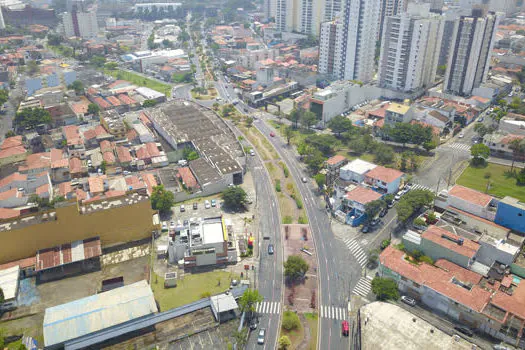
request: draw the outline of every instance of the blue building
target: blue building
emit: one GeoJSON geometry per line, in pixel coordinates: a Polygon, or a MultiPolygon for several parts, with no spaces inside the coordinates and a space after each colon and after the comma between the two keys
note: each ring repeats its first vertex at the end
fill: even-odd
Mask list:
{"type": "Polygon", "coordinates": [[[25,82],[28,96],[32,96],[34,93],[36,91],[42,88],[42,79],[39,77],[35,78],[27,78],[25,82]]]}
{"type": "Polygon", "coordinates": [[[63,74],[64,84],[67,86],[71,85],[77,78],[76,71],[72,71],[68,70],[69,71],[63,71],[63,74]]]}
{"type": "Polygon", "coordinates": [[[494,222],[500,225],[525,234],[525,203],[519,201],[519,200],[512,197],[506,196],[499,202],[494,222]]]}
{"type": "Polygon", "coordinates": [[[55,87],[60,85],[60,79],[57,73],[53,73],[46,76],[45,77],[47,85],[47,87],[55,87]]]}

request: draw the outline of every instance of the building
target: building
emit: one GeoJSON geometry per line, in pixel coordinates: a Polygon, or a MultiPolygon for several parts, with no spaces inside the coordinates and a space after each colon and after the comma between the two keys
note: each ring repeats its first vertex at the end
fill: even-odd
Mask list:
{"type": "Polygon", "coordinates": [[[358,183],[364,182],[366,173],[373,169],[377,167],[377,165],[365,161],[360,159],[355,159],[340,169],[340,178],[346,181],[352,181],[358,183]]]}
{"type": "Polygon", "coordinates": [[[263,4],[263,8],[264,18],[268,20],[269,19],[273,17],[274,19],[276,15],[276,0],[264,0],[263,4]]]}
{"type": "Polygon", "coordinates": [[[212,312],[215,318],[218,322],[225,321],[229,320],[236,317],[235,312],[238,308],[237,302],[232,294],[228,292],[213,296],[210,297],[211,307],[212,312]]]}
{"type": "Polygon", "coordinates": [[[496,213],[497,204],[498,202],[495,198],[491,196],[460,185],[456,185],[447,191],[443,191],[436,197],[435,204],[438,208],[453,210],[458,209],[476,216],[490,221],[494,221],[496,213]]]}
{"type": "Polygon", "coordinates": [[[51,349],[63,348],[65,342],[70,341],[88,334],[146,316],[158,312],[152,290],[146,281],[142,280],[138,282],[125,286],[60,305],[45,309],[43,328],[45,347],[51,349]]]}
{"type": "Polygon", "coordinates": [[[127,129],[125,124],[119,113],[114,110],[110,110],[108,111],[104,111],[100,113],[100,123],[108,133],[112,135],[117,139],[121,140],[126,138],[127,129]]]}
{"type": "MultiPolygon", "coordinates": [[[[450,38],[454,35],[455,21],[459,18],[460,14],[456,9],[449,9],[443,14],[444,25],[443,23],[443,38],[450,38]]],[[[443,66],[447,64],[451,45],[451,40],[442,40],[441,43],[440,54],[438,62],[438,66],[443,66]]]]}
{"type": "Polygon", "coordinates": [[[326,184],[329,186],[338,178],[340,173],[340,169],[348,163],[348,159],[345,157],[341,155],[336,155],[326,160],[325,164],[326,170],[326,184]]]}
{"type": "Polygon", "coordinates": [[[63,14],[63,22],[65,34],[68,37],[79,37],[88,39],[96,37],[98,33],[97,12],[96,6],[92,6],[91,8],[84,8],[83,3],[78,1],[74,1],[71,11],[63,14]]]}
{"type": "Polygon", "coordinates": [[[382,41],[382,37],[385,19],[388,17],[398,15],[406,11],[408,2],[408,0],[380,0],[380,10],[379,25],[378,38],[382,41]]]}
{"type": "MultiPolygon", "coordinates": [[[[510,0],[460,0],[459,3],[460,9],[465,12],[469,11],[475,7],[483,7],[490,11],[497,12],[503,12],[508,17],[517,12],[520,11],[520,1],[510,0]]],[[[521,9],[523,12],[523,7],[521,9]]]]}
{"type": "MultiPolygon", "coordinates": [[[[524,156],[520,154],[515,154],[512,148],[512,143],[515,139],[521,142],[525,139],[525,135],[513,134],[509,134],[498,131],[494,133],[485,135],[483,138],[483,143],[488,146],[490,150],[492,155],[501,158],[514,159],[518,161],[524,161],[524,156]]],[[[502,120],[502,123],[507,130],[509,126],[504,124],[511,124],[502,120]]],[[[519,128],[515,128],[514,131],[520,131],[519,128]]]]}
{"type": "Polygon", "coordinates": [[[525,116],[519,114],[509,113],[500,120],[498,130],[502,132],[521,136],[525,136],[525,116]]]}
{"type": "Polygon", "coordinates": [[[430,14],[429,9],[431,4],[409,4],[407,12],[385,18],[381,43],[378,78],[380,87],[407,92],[417,91],[430,86],[434,83],[439,57],[444,26],[444,22],[441,16],[430,14]]]}
{"type": "Polygon", "coordinates": [[[385,116],[384,120],[386,125],[393,125],[397,123],[406,123],[411,121],[412,117],[412,113],[410,113],[410,106],[402,104],[396,103],[391,103],[385,112],[385,116]]]}
{"type": "Polygon", "coordinates": [[[0,270],[0,287],[3,293],[4,301],[6,302],[13,301],[17,298],[18,293],[20,274],[21,270],[19,264],[11,267],[0,270]]]}
{"type": "Polygon", "coordinates": [[[5,21],[4,21],[2,8],[0,6],[0,29],[5,29],[5,21]]]}
{"type": "Polygon", "coordinates": [[[343,0],[343,10],[334,20],[332,25],[322,24],[320,38],[319,61],[323,63],[319,67],[319,72],[323,74],[330,74],[340,80],[358,80],[362,82],[370,82],[374,75],[375,40],[369,39],[377,37],[379,29],[379,14],[380,10],[379,1],[373,0],[343,0]],[[330,49],[335,47],[332,60],[330,49]]]}
{"type": "Polygon", "coordinates": [[[379,193],[366,187],[356,186],[347,193],[343,199],[343,205],[348,211],[353,209],[358,212],[363,213],[365,212],[366,205],[371,202],[382,198],[382,194],[379,193]]]}
{"type": "Polygon", "coordinates": [[[443,84],[443,90],[449,93],[463,96],[467,96],[471,94],[473,89],[477,88],[486,80],[489,69],[491,54],[494,42],[494,37],[499,21],[499,16],[492,12],[484,15],[481,9],[474,9],[471,16],[462,16],[455,21],[454,33],[452,37],[447,67],[443,84]]]}
{"type": "Polygon", "coordinates": [[[290,0],[269,0],[275,2],[275,21],[277,30],[283,32],[290,32],[294,31],[300,33],[318,36],[318,32],[322,17],[324,14],[325,0],[306,0],[302,1],[290,0]]]}
{"type": "Polygon", "coordinates": [[[383,193],[391,194],[397,192],[400,186],[404,173],[395,169],[390,168],[386,168],[382,166],[377,166],[365,174],[365,183],[371,186],[375,189],[383,193]]]}
{"type": "Polygon", "coordinates": [[[6,24],[18,27],[28,27],[35,24],[42,25],[49,27],[55,27],[58,23],[58,19],[53,8],[46,8],[34,7],[30,5],[20,6],[11,6],[4,4],[0,6],[2,15],[6,24]]]}
{"type": "Polygon", "coordinates": [[[160,10],[168,12],[175,11],[180,7],[182,6],[182,3],[178,2],[142,2],[140,3],[136,3],[133,7],[134,12],[142,11],[147,10],[151,12],[155,7],[156,10],[160,10]]]}
{"type": "Polygon", "coordinates": [[[522,234],[525,233],[525,204],[514,198],[507,196],[499,201],[497,209],[496,216],[494,221],[498,224],[509,228],[522,234]]]}

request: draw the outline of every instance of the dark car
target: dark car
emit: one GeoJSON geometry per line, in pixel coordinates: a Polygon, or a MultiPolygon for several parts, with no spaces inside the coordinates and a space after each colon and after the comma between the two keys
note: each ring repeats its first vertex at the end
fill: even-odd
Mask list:
{"type": "Polygon", "coordinates": [[[250,322],[249,327],[251,330],[255,330],[258,326],[257,318],[254,317],[250,322]]]}
{"type": "Polygon", "coordinates": [[[473,335],[473,331],[469,328],[465,326],[455,326],[454,329],[470,337],[474,336],[473,335]]]}
{"type": "Polygon", "coordinates": [[[369,225],[363,225],[362,230],[361,228],[361,232],[366,233],[367,233],[371,230],[370,229],[369,225]]]}
{"type": "Polygon", "coordinates": [[[381,218],[385,216],[387,213],[388,211],[385,207],[384,210],[383,208],[379,214],[379,218],[380,216],[381,218]]]}
{"type": "Polygon", "coordinates": [[[196,210],[197,210],[198,206],[198,203],[194,202],[196,203],[193,203],[193,209],[196,210]]]}
{"type": "Polygon", "coordinates": [[[274,248],[273,244],[269,244],[268,247],[268,253],[269,255],[273,255],[274,253],[274,248]]]}

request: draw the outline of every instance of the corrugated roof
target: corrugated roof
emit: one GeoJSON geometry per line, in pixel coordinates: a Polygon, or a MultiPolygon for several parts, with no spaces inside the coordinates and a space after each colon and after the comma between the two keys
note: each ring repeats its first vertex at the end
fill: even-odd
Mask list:
{"type": "Polygon", "coordinates": [[[67,341],[141,317],[154,313],[158,311],[151,288],[146,281],[142,280],[138,282],[106,292],[91,296],[68,303],[46,309],[43,323],[44,343],[46,347],[61,344],[67,341]]]}
{"type": "Polygon", "coordinates": [[[0,288],[2,289],[5,300],[13,299],[16,297],[18,288],[18,283],[20,272],[20,266],[17,265],[0,271],[0,288]]]}
{"type": "Polygon", "coordinates": [[[51,248],[44,249],[37,252],[36,263],[36,270],[39,271],[71,263],[96,257],[101,255],[100,237],[96,237],[65,244],[51,248]]]}

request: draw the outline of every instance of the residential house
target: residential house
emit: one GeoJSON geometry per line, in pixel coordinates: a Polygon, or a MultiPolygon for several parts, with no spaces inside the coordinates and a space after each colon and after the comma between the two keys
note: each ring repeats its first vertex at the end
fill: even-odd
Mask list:
{"type": "Polygon", "coordinates": [[[51,156],[50,152],[42,152],[44,153],[39,153],[28,155],[24,163],[20,165],[18,169],[20,173],[31,175],[34,175],[49,171],[51,166],[51,156]]]}
{"type": "Polygon", "coordinates": [[[348,162],[347,158],[341,155],[335,155],[327,160],[325,163],[326,171],[326,184],[329,186],[339,177],[340,169],[348,163],[348,162]]]}
{"type": "Polygon", "coordinates": [[[500,120],[498,128],[502,133],[515,134],[513,135],[525,136],[525,115],[522,115],[514,113],[507,113],[507,115],[500,120]]]}
{"type": "Polygon", "coordinates": [[[410,106],[405,105],[397,103],[391,103],[387,109],[386,108],[385,116],[384,120],[386,125],[393,125],[397,123],[406,123],[411,121],[412,117],[412,113],[410,113],[410,106]]]}
{"type": "Polygon", "coordinates": [[[494,221],[498,202],[495,198],[491,196],[460,185],[456,185],[447,191],[443,191],[436,197],[435,206],[442,209],[446,209],[451,211],[460,210],[490,221],[494,221]]]}
{"type": "Polygon", "coordinates": [[[59,149],[51,149],[50,153],[51,163],[51,178],[53,183],[59,183],[70,180],[69,158],[59,149]]]}
{"type": "Polygon", "coordinates": [[[495,223],[509,228],[522,234],[525,234],[525,204],[517,199],[507,196],[498,202],[498,204],[495,219],[495,223]]]}
{"type": "MultiPolygon", "coordinates": [[[[523,140],[525,137],[525,135],[503,133],[499,132],[496,132],[491,134],[486,134],[483,138],[483,143],[488,146],[490,150],[492,155],[497,157],[511,159],[515,156],[514,152],[511,147],[511,142],[514,140],[523,140]]],[[[515,155],[518,156],[517,160],[523,160],[525,156],[521,155],[515,155]]],[[[520,128],[515,128],[516,132],[520,128]]]]}
{"type": "Polygon", "coordinates": [[[350,162],[344,166],[340,170],[340,178],[346,181],[352,181],[357,183],[361,183],[365,181],[365,175],[371,170],[377,167],[377,165],[365,161],[358,158],[350,162]]]}
{"type": "Polygon", "coordinates": [[[365,183],[366,183],[381,191],[385,193],[390,194],[397,192],[400,186],[404,173],[395,169],[387,168],[381,166],[377,166],[365,174],[365,183]]]}
{"type": "Polygon", "coordinates": [[[0,167],[7,165],[16,163],[24,161],[27,157],[27,152],[22,141],[22,136],[14,136],[5,139],[0,146],[0,167]]]}

